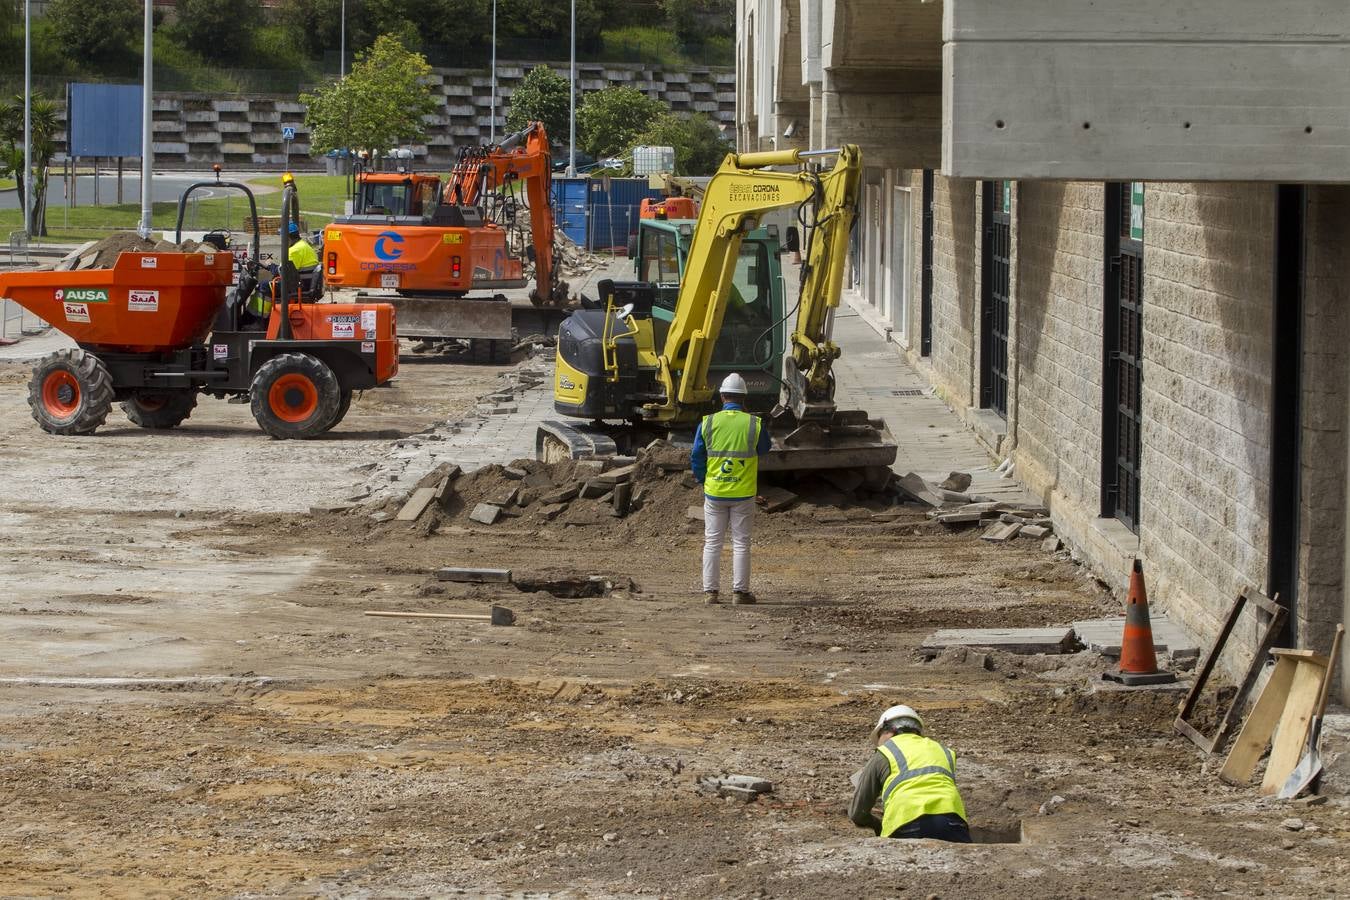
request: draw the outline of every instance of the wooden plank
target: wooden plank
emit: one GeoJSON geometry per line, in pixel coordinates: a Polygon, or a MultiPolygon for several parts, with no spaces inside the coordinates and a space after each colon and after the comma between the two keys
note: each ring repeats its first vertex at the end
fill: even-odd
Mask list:
{"type": "Polygon", "coordinates": [[[396,517],[396,521],[409,522],[416,520],[436,498],[436,487],[424,487],[416,489],[409,499],[400,510],[396,517]]]}
{"type": "Polygon", "coordinates": [[[1239,785],[1245,785],[1250,779],[1253,771],[1274,730],[1293,682],[1294,670],[1297,664],[1291,660],[1280,659],[1276,664],[1275,668],[1238,734],[1219,774],[1221,779],[1239,785]]]}
{"type": "Polygon", "coordinates": [[[1266,659],[1279,635],[1287,612],[1274,601],[1262,593],[1248,590],[1244,595],[1247,601],[1253,603],[1270,617],[1259,645],[1249,664],[1243,679],[1228,709],[1215,732],[1212,750],[1217,751],[1222,750],[1224,743],[1242,712],[1248,696],[1255,685],[1266,659]]]}
{"type": "Polygon", "coordinates": [[[985,647],[1021,654],[1047,653],[1052,654],[1062,653],[1074,642],[1072,629],[1065,627],[1056,628],[948,629],[937,631],[924,640],[921,649],[939,651],[951,646],[985,647]]]}
{"type": "MultiPolygon", "coordinates": [[[[1322,685],[1327,673],[1326,665],[1314,659],[1298,658],[1293,679],[1276,732],[1260,792],[1264,796],[1274,795],[1285,782],[1297,764],[1305,745],[1311,720],[1316,711],[1322,685]]],[[[1291,657],[1282,657],[1278,665],[1291,657]]]]}

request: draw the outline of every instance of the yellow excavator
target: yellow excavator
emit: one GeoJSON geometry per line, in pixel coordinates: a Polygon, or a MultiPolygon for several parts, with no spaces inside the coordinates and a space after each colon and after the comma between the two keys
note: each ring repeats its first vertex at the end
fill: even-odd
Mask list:
{"type": "Polygon", "coordinates": [[[692,441],[693,425],[720,406],[708,370],[735,367],[751,384],[751,411],[767,415],[774,448],[761,467],[767,471],[891,465],[897,448],[884,423],[859,410],[836,409],[832,365],[841,350],[830,338],[832,312],[840,303],[850,233],[858,203],[862,159],[856,145],[831,150],[758,152],[729,155],[709,182],[686,250],[673,241],[667,251],[675,257],[655,267],[680,279],[674,298],[667,283],[601,281],[599,302],[571,314],[559,328],[554,385],[555,410],[574,421],[550,420],[541,424],[536,443],[539,458],[550,461],[630,454],[658,436],[692,441]],[[793,310],[787,310],[776,277],[778,261],[765,255],[759,216],[782,207],[794,207],[807,237],[799,296],[793,310]],[[761,377],[779,390],[759,393],[761,408],[756,408],[755,380],[761,377]],[[834,156],[834,167],[823,171],[818,160],[834,156]],[[796,314],[786,341],[782,330],[796,314]]]}

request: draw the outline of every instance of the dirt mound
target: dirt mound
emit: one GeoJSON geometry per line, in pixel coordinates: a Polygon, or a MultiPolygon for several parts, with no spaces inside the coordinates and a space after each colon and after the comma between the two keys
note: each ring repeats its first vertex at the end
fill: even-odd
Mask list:
{"type": "Polygon", "coordinates": [[[199,252],[202,245],[190,240],[179,244],[167,241],[155,241],[143,239],[133,232],[120,232],[97,241],[87,243],[77,248],[61,260],[54,268],[60,271],[81,270],[97,268],[111,268],[123,252],[141,253],[146,252],[199,252]]]}

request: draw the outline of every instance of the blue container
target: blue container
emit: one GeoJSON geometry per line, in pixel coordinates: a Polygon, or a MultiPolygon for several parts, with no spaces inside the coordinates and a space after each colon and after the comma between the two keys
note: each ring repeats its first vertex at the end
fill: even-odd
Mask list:
{"type": "Polygon", "coordinates": [[[560,229],[576,244],[583,247],[587,245],[587,207],[589,178],[563,178],[555,177],[552,182],[552,203],[556,228],[560,229]]]}
{"type": "Polygon", "coordinates": [[[646,198],[661,198],[661,192],[651,188],[646,178],[595,178],[590,181],[588,196],[589,225],[587,246],[591,251],[615,248],[621,253],[626,252],[630,236],[637,233],[641,201],[646,198]]]}

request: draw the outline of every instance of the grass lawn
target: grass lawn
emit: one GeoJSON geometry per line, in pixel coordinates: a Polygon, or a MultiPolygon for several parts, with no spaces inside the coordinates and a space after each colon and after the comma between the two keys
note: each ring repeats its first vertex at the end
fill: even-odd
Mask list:
{"type": "Polygon", "coordinates": [[[0,178],[0,190],[5,190],[14,189],[16,186],[16,182],[14,179],[4,178],[0,178]]]}
{"type": "MultiPolygon", "coordinates": [[[[140,207],[138,203],[101,206],[81,206],[68,210],[62,206],[48,206],[47,217],[49,235],[45,241],[78,243],[103,237],[116,230],[132,230],[139,224],[140,207]]],[[[319,227],[341,212],[346,195],[345,176],[301,175],[296,177],[303,220],[309,228],[319,227]]],[[[241,230],[248,213],[247,200],[236,192],[229,198],[194,200],[187,209],[184,229],[197,230],[225,227],[241,230]]],[[[255,194],[259,215],[279,215],[282,197],[279,175],[263,175],[244,179],[249,186],[268,192],[255,194]]],[[[152,222],[156,229],[173,229],[176,220],[177,203],[154,203],[152,222]]],[[[21,227],[21,210],[0,210],[0,234],[21,227]]]]}

